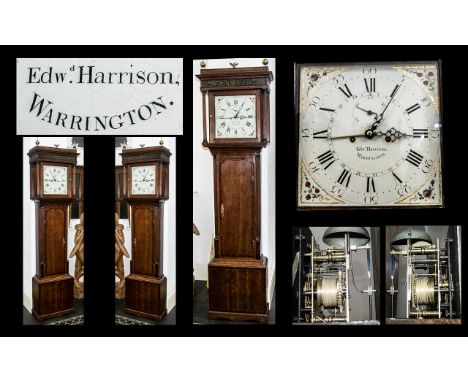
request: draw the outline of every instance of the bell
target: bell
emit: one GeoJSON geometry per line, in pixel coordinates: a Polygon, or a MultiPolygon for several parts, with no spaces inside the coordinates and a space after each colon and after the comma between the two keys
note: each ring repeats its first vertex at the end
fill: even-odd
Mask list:
{"type": "Polygon", "coordinates": [[[400,232],[393,237],[391,241],[391,247],[396,250],[402,250],[406,249],[408,242],[408,238],[410,238],[411,245],[418,247],[430,246],[432,243],[432,239],[430,235],[426,231],[419,229],[412,230],[404,230],[400,232]]]}
{"type": "Polygon", "coordinates": [[[345,234],[349,234],[351,246],[361,246],[367,244],[370,240],[370,236],[367,230],[363,227],[329,227],[325,232],[323,237],[323,241],[328,245],[333,246],[344,247],[345,239],[345,234]]]}

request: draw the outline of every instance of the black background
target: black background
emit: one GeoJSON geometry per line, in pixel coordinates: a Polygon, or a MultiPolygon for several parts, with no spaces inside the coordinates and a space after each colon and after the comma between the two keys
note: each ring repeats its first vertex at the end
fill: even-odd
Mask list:
{"type": "MultiPolygon", "coordinates": [[[[467,135],[467,69],[460,58],[468,52],[465,47],[401,46],[296,46],[280,47],[208,46],[145,47],[30,47],[4,48],[3,72],[2,107],[3,133],[1,163],[4,179],[1,183],[3,203],[7,208],[2,229],[1,272],[0,335],[9,336],[459,336],[466,335],[466,323],[462,319],[462,325],[385,325],[381,309],[381,326],[292,326],[291,273],[292,231],[294,226],[381,226],[381,243],[385,242],[384,225],[464,225],[466,221],[467,135]],[[16,64],[15,57],[60,57],[86,55],[140,57],[184,57],[184,135],[177,138],[176,149],[177,164],[176,239],[176,284],[177,298],[175,326],[114,326],[114,136],[86,136],[85,141],[85,211],[86,221],[85,250],[86,264],[85,293],[85,324],[81,326],[22,326],[22,177],[23,146],[22,138],[16,136],[16,64]],[[192,84],[192,60],[225,57],[276,57],[276,111],[276,198],[276,325],[192,325],[192,234],[190,230],[192,221],[192,202],[190,198],[192,183],[192,107],[202,107],[193,104],[191,88],[192,84]],[[308,212],[296,210],[296,147],[294,99],[294,63],[425,61],[442,60],[443,142],[443,166],[444,208],[371,210],[332,210],[308,212]]],[[[382,268],[380,291],[385,291],[385,272],[382,268]]],[[[463,287],[463,301],[466,306],[466,281],[463,287]]],[[[467,261],[463,261],[463,278],[466,273],[467,261]]],[[[381,293],[383,310],[385,293],[381,293]]],[[[382,257],[385,252],[381,244],[382,257]]]]}

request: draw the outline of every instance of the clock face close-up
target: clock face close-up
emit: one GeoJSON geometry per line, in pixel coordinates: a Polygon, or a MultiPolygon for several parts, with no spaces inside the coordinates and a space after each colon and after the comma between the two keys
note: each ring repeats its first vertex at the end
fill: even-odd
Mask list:
{"type": "Polygon", "coordinates": [[[132,174],[131,178],[132,184],[132,195],[154,195],[156,192],[156,166],[151,165],[149,166],[138,166],[132,167],[132,174]]]}
{"type": "Polygon", "coordinates": [[[65,195],[68,193],[67,166],[57,166],[43,165],[43,184],[44,194],[53,195],[65,195]]]}
{"type": "Polygon", "coordinates": [[[389,206],[442,206],[441,170],[441,131],[439,85],[439,66],[435,63],[399,64],[307,65],[299,66],[297,77],[299,117],[298,207],[389,206]]]}
{"type": "Polygon", "coordinates": [[[215,138],[256,138],[256,95],[239,95],[237,96],[215,96],[215,138]]]}

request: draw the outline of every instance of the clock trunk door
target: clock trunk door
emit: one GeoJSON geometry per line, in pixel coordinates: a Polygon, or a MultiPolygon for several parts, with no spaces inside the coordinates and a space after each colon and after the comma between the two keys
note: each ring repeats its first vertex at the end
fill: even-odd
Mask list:
{"type": "Polygon", "coordinates": [[[68,273],[67,264],[67,247],[66,243],[67,229],[67,205],[50,205],[46,206],[38,206],[38,213],[40,217],[39,221],[42,222],[40,229],[42,231],[39,237],[43,239],[39,241],[39,261],[37,265],[37,274],[43,277],[50,275],[68,273]]]}
{"type": "Polygon", "coordinates": [[[217,178],[218,200],[217,206],[218,238],[218,257],[238,257],[257,258],[259,254],[259,236],[258,232],[259,220],[258,214],[259,208],[258,202],[257,162],[255,153],[237,156],[226,154],[218,156],[217,167],[217,178]]]}
{"type": "Polygon", "coordinates": [[[132,257],[132,273],[145,275],[158,276],[160,271],[162,272],[162,264],[159,257],[161,241],[157,233],[161,230],[160,208],[154,205],[146,205],[132,205],[132,226],[133,234],[132,257]]]}

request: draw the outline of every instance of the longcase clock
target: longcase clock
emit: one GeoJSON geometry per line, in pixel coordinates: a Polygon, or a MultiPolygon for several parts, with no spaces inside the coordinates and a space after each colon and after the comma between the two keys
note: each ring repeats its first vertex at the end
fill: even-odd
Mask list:
{"type": "Polygon", "coordinates": [[[133,149],[122,149],[122,162],[124,169],[125,198],[130,206],[132,258],[130,264],[130,273],[125,280],[126,289],[125,293],[126,305],[126,313],[132,314],[157,320],[161,320],[166,313],[167,280],[163,273],[163,225],[164,203],[169,197],[169,166],[171,153],[167,148],[161,146],[133,149]]]}
{"type": "Polygon", "coordinates": [[[78,154],[75,149],[63,149],[48,147],[36,146],[29,151],[30,173],[30,197],[35,203],[36,227],[36,273],[32,280],[33,307],[32,312],[37,319],[42,320],[73,313],[73,277],[68,273],[67,244],[68,213],[73,197],[73,189],[74,173],[78,154]]]}
{"type": "Polygon", "coordinates": [[[266,323],[268,319],[267,286],[267,259],[261,252],[261,198],[260,194],[261,170],[261,151],[269,142],[269,85],[273,78],[272,72],[266,67],[253,67],[249,68],[202,69],[198,76],[203,97],[203,145],[211,151],[214,159],[215,256],[209,264],[209,318],[226,318],[232,320],[254,320],[266,323]]]}

